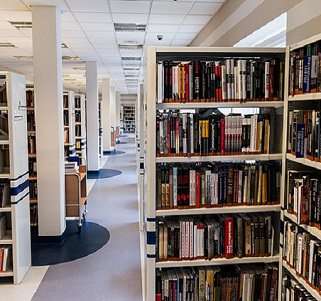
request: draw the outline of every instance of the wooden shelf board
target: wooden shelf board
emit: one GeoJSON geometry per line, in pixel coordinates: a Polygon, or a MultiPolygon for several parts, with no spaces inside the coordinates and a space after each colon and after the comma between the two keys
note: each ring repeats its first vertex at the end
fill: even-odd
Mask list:
{"type": "Polygon", "coordinates": [[[156,210],[156,216],[171,216],[192,215],[205,215],[210,214],[208,215],[219,214],[239,213],[272,212],[280,212],[281,208],[280,203],[275,205],[252,205],[228,206],[205,208],[199,208],[177,209],[160,209],[156,210]]]}
{"type": "Polygon", "coordinates": [[[10,270],[5,272],[0,272],[0,277],[10,277],[14,276],[13,272],[14,271],[10,270]]]}
{"type": "Polygon", "coordinates": [[[236,162],[249,160],[250,161],[254,160],[259,161],[282,160],[282,154],[237,154],[235,155],[226,155],[204,156],[185,156],[187,157],[179,156],[157,157],[156,158],[156,163],[162,163],[179,162],[177,163],[186,162],[192,162],[190,163],[197,162],[231,162],[235,161],[236,162]]]}
{"type": "Polygon", "coordinates": [[[32,181],[37,180],[37,176],[29,176],[29,181],[32,181]]]}
{"type": "Polygon", "coordinates": [[[28,154],[28,157],[31,158],[35,158],[36,156],[36,154],[28,154]]]}
{"type": "Polygon", "coordinates": [[[321,240],[321,230],[315,227],[314,227],[307,225],[302,224],[298,224],[297,220],[297,216],[288,212],[285,209],[284,214],[284,216],[303,229],[320,240],[321,240]]]}
{"type": "Polygon", "coordinates": [[[168,261],[156,262],[156,268],[165,268],[184,267],[207,266],[212,266],[241,264],[262,263],[279,263],[279,256],[254,257],[246,257],[240,258],[236,257],[232,258],[219,258],[208,260],[204,259],[173,261],[168,261]]]}
{"type": "Polygon", "coordinates": [[[291,154],[287,154],[286,157],[289,160],[293,162],[299,163],[303,165],[311,167],[317,169],[321,170],[321,163],[316,161],[310,160],[306,158],[296,158],[295,155],[291,154]]]}
{"type": "Polygon", "coordinates": [[[8,110],[8,106],[1,106],[0,104],[0,111],[4,111],[8,110]]]}
{"type": "Polygon", "coordinates": [[[1,179],[5,179],[10,177],[10,174],[8,173],[0,173],[0,177],[1,179]]]}
{"type": "Polygon", "coordinates": [[[1,239],[0,240],[0,245],[5,245],[12,244],[13,242],[12,238],[12,234],[11,233],[9,234],[5,234],[3,238],[1,239]]]}
{"type": "Polygon", "coordinates": [[[321,294],[315,289],[302,277],[296,273],[295,269],[294,269],[288,265],[288,263],[284,260],[282,260],[282,266],[290,273],[292,277],[296,279],[298,283],[299,283],[313,296],[316,300],[321,301],[321,294]]]}
{"type": "Polygon", "coordinates": [[[268,107],[276,108],[283,107],[284,103],[284,101],[249,101],[247,102],[197,102],[175,103],[161,103],[156,105],[157,110],[158,109],[186,109],[207,108],[270,108],[268,107]]]}
{"type": "Polygon", "coordinates": [[[30,204],[37,204],[38,202],[37,198],[30,198],[30,204]]]}
{"type": "Polygon", "coordinates": [[[11,212],[12,210],[12,208],[10,207],[0,207],[0,212],[11,212]]]}
{"type": "Polygon", "coordinates": [[[289,102],[304,101],[320,101],[321,99],[321,93],[319,92],[315,93],[310,93],[300,94],[288,97],[289,102]]]}
{"type": "Polygon", "coordinates": [[[0,140],[0,145],[9,145],[9,140],[0,140]]]}

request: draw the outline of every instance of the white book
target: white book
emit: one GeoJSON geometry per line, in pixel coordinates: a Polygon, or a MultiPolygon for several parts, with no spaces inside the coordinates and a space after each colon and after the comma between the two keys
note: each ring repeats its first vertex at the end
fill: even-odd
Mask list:
{"type": "Polygon", "coordinates": [[[177,167],[173,167],[173,203],[174,207],[177,207],[177,167]]]}
{"type": "Polygon", "coordinates": [[[3,248],[3,255],[2,270],[4,272],[6,272],[8,269],[9,264],[8,264],[10,259],[9,258],[9,248],[3,248]]]}
{"type": "Polygon", "coordinates": [[[312,283],[313,277],[313,267],[314,251],[316,243],[316,241],[314,240],[310,240],[310,244],[309,257],[309,266],[308,279],[310,283],[312,283]]]}
{"type": "Polygon", "coordinates": [[[210,201],[211,205],[214,205],[215,203],[215,174],[211,173],[210,176],[210,201]]]}
{"type": "Polygon", "coordinates": [[[228,58],[225,62],[226,68],[226,77],[227,93],[227,99],[230,100],[231,100],[232,96],[231,81],[230,79],[231,75],[231,64],[229,59],[228,58]]]}
{"type": "Polygon", "coordinates": [[[221,88],[222,90],[222,99],[223,101],[227,99],[227,87],[226,78],[227,76],[226,71],[226,67],[225,65],[221,65],[221,74],[222,84],[221,82],[222,86],[221,88]]]}
{"type": "Polygon", "coordinates": [[[230,59],[230,75],[231,91],[231,99],[234,100],[235,98],[235,79],[234,68],[235,62],[234,64],[234,59],[230,59]]]}
{"type": "Polygon", "coordinates": [[[196,258],[198,256],[197,249],[197,225],[194,225],[193,228],[193,258],[196,258]]]}
{"type": "Polygon", "coordinates": [[[188,114],[184,113],[182,115],[182,119],[183,135],[183,153],[187,154],[187,115],[188,114]]]}
{"type": "Polygon", "coordinates": [[[193,221],[190,221],[189,224],[189,237],[190,235],[189,240],[189,257],[192,258],[193,258],[193,243],[194,239],[193,234],[193,221]]]}
{"type": "Polygon", "coordinates": [[[185,247],[185,257],[188,258],[190,257],[190,252],[189,254],[190,247],[189,249],[190,243],[190,228],[189,221],[186,221],[185,224],[185,244],[186,242],[185,247]]]}
{"type": "Polygon", "coordinates": [[[204,229],[201,229],[200,234],[201,234],[200,237],[200,245],[201,257],[203,257],[205,253],[204,252],[204,229]]]}
{"type": "Polygon", "coordinates": [[[189,115],[190,119],[190,152],[193,153],[194,153],[194,126],[193,115],[192,113],[189,115]]]}
{"type": "Polygon", "coordinates": [[[247,90],[246,83],[246,69],[247,61],[245,60],[241,60],[241,91],[241,98],[242,100],[246,100],[246,94],[247,90]]]}
{"type": "Polygon", "coordinates": [[[270,62],[265,62],[265,97],[266,99],[270,97],[270,62]]]}
{"type": "Polygon", "coordinates": [[[243,181],[243,171],[241,170],[240,169],[239,174],[238,181],[239,179],[238,188],[239,186],[238,191],[238,203],[240,204],[242,203],[242,199],[243,185],[242,187],[243,181]]]}
{"type": "Polygon", "coordinates": [[[163,253],[163,258],[166,259],[168,258],[168,229],[166,225],[164,225],[164,238],[163,253]]]}
{"type": "Polygon", "coordinates": [[[241,85],[241,60],[237,60],[237,64],[234,68],[235,78],[235,97],[237,100],[241,100],[241,94],[242,96],[241,90],[242,86],[241,85]]]}
{"type": "Polygon", "coordinates": [[[301,234],[298,234],[297,239],[297,246],[296,263],[296,271],[300,274],[302,274],[302,260],[303,242],[303,238],[301,234]]]}

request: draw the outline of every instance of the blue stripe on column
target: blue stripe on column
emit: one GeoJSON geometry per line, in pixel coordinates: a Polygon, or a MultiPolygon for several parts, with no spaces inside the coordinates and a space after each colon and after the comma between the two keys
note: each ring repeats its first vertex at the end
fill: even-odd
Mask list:
{"type": "Polygon", "coordinates": [[[25,197],[29,195],[29,192],[26,193],[26,194],[22,196],[19,200],[11,202],[11,204],[17,204],[22,201],[25,197]]]}
{"type": "Polygon", "coordinates": [[[154,231],[147,231],[147,244],[152,245],[156,245],[156,232],[154,231]]]}
{"type": "Polygon", "coordinates": [[[27,179],[26,181],[22,183],[15,187],[11,187],[10,190],[10,194],[11,196],[15,196],[24,191],[25,189],[29,187],[29,180],[27,179]]]}

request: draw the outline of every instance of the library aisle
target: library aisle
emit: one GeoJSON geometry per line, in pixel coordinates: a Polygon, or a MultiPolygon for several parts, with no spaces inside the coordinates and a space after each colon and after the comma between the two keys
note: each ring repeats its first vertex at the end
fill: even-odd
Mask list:
{"type": "Polygon", "coordinates": [[[104,167],[110,169],[119,169],[123,174],[110,178],[97,180],[89,195],[88,210],[88,220],[99,224],[107,228],[110,233],[110,241],[101,249],[87,257],[72,262],[51,266],[48,270],[32,300],[37,301],[69,300],[88,301],[141,301],[141,283],[138,224],[136,160],[135,147],[134,143],[129,143],[130,138],[121,138],[123,143],[116,147],[126,153],[113,156],[107,162],[104,167]]]}

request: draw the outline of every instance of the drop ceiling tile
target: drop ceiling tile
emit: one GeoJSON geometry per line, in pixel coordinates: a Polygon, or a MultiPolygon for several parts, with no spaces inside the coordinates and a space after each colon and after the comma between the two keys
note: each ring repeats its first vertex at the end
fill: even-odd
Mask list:
{"type": "Polygon", "coordinates": [[[213,16],[219,9],[220,8],[222,4],[220,3],[200,2],[196,2],[195,4],[194,2],[193,8],[191,12],[192,13],[196,15],[199,14],[209,15],[209,14],[213,16]]]}
{"type": "Polygon", "coordinates": [[[119,56],[119,50],[116,48],[111,48],[109,49],[96,49],[98,53],[102,56],[119,56]]]}
{"type": "Polygon", "coordinates": [[[114,25],[111,23],[81,23],[82,28],[87,32],[90,32],[90,34],[93,32],[113,32],[114,30],[114,25]]]}
{"type": "Polygon", "coordinates": [[[188,40],[186,39],[193,39],[195,37],[195,33],[176,33],[175,38],[175,39],[179,40],[179,39],[183,40],[182,39],[188,40]]]}
{"type": "Polygon", "coordinates": [[[181,25],[178,30],[177,32],[190,33],[198,33],[203,27],[203,25],[181,25]]]}
{"type": "Polygon", "coordinates": [[[91,40],[95,40],[95,41],[100,39],[104,41],[108,40],[109,41],[113,41],[115,37],[115,33],[111,31],[105,31],[107,32],[101,31],[90,31],[92,32],[87,32],[88,38],[91,40]]]}
{"type": "MultiPolygon", "coordinates": [[[[212,17],[211,15],[186,15],[185,20],[184,18],[183,24],[190,25],[206,25],[212,17]]],[[[192,12],[193,14],[193,11],[192,12]]]]}
{"type": "Polygon", "coordinates": [[[146,24],[148,19],[148,14],[125,14],[113,13],[112,16],[113,22],[118,23],[129,23],[142,24],[146,24]]]}
{"type": "Polygon", "coordinates": [[[184,15],[167,15],[151,14],[149,20],[149,24],[180,24],[182,23],[184,19],[184,15]]]}
{"type": "Polygon", "coordinates": [[[20,31],[13,28],[11,29],[0,29],[0,40],[1,38],[2,42],[7,42],[2,40],[5,39],[7,40],[11,38],[15,38],[24,37],[24,36],[20,31]]]}
{"type": "Polygon", "coordinates": [[[175,39],[173,40],[171,45],[174,46],[188,46],[191,41],[190,39],[175,39]]]}
{"type": "Polygon", "coordinates": [[[111,9],[112,13],[141,13],[145,14],[149,13],[151,1],[127,1],[119,0],[117,1],[110,1],[111,9]]]}
{"type": "Polygon", "coordinates": [[[76,30],[63,30],[62,33],[62,39],[67,38],[85,38],[85,36],[82,30],[78,29],[74,29],[76,30]]]}
{"type": "Polygon", "coordinates": [[[179,28],[179,26],[177,25],[166,25],[160,24],[162,25],[156,24],[151,24],[149,25],[148,26],[148,32],[159,33],[157,32],[165,33],[169,33],[176,32],[179,28]]]}
{"type": "Polygon", "coordinates": [[[142,49],[134,49],[136,50],[130,49],[120,49],[120,52],[121,56],[126,57],[140,57],[144,54],[143,53],[142,49]]]}
{"type": "Polygon", "coordinates": [[[75,15],[76,19],[81,23],[85,22],[86,23],[111,23],[112,21],[110,13],[90,13],[80,12],[76,12],[75,15]]]}
{"type": "Polygon", "coordinates": [[[22,2],[29,6],[34,5],[54,5],[60,7],[60,9],[64,11],[67,10],[68,10],[68,8],[65,3],[64,0],[22,0],[22,2]]]}
{"type": "Polygon", "coordinates": [[[1,0],[0,3],[0,10],[26,10],[28,9],[26,5],[24,5],[21,1],[17,0],[1,0]]]}
{"type": "Polygon", "coordinates": [[[72,12],[108,12],[109,10],[107,1],[105,0],[66,0],[72,12]]]}
{"type": "Polygon", "coordinates": [[[178,15],[186,14],[191,10],[192,6],[192,2],[179,2],[174,1],[170,2],[153,2],[152,4],[152,8],[151,13],[154,14],[167,14],[165,15],[172,14],[180,14],[178,15]]]}

